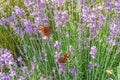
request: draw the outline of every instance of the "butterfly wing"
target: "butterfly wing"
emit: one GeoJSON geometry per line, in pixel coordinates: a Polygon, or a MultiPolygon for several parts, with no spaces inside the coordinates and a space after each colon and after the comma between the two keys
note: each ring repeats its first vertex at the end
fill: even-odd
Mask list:
{"type": "Polygon", "coordinates": [[[44,36],[48,37],[52,32],[52,28],[51,27],[41,26],[41,28],[40,28],[44,35],[44,36]]]}
{"type": "Polygon", "coordinates": [[[64,56],[64,60],[67,60],[69,58],[70,54],[65,54],[64,56]]]}
{"type": "Polygon", "coordinates": [[[71,53],[69,53],[65,54],[63,57],[59,57],[58,62],[59,63],[65,63],[68,58],[69,58],[70,54],[71,53]]]}
{"type": "Polygon", "coordinates": [[[47,37],[52,33],[52,28],[51,27],[47,27],[44,32],[44,36],[48,36],[47,37]]]}
{"type": "Polygon", "coordinates": [[[58,63],[65,63],[67,61],[63,59],[65,58],[64,57],[60,57],[58,60],[58,63]]]}

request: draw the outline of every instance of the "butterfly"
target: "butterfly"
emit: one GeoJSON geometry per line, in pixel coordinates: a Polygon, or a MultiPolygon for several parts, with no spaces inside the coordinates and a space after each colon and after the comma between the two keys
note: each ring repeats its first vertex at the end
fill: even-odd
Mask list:
{"type": "Polygon", "coordinates": [[[48,37],[52,32],[52,27],[42,26],[40,28],[41,32],[42,30],[43,35],[43,39],[49,38],[48,37]]]}
{"type": "Polygon", "coordinates": [[[62,64],[60,63],[66,63],[66,62],[70,55],[68,52],[67,54],[66,54],[63,56],[58,58],[58,63],[62,64]]]}
{"type": "Polygon", "coordinates": [[[106,70],[106,72],[109,76],[110,75],[112,74],[112,70],[106,70]]]}

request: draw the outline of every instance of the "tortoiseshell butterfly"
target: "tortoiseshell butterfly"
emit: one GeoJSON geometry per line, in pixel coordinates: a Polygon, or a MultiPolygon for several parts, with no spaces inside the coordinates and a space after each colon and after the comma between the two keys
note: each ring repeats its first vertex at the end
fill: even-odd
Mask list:
{"type": "Polygon", "coordinates": [[[67,54],[63,55],[65,56],[59,57],[58,62],[59,63],[66,63],[66,62],[70,55],[68,52],[67,54]]]}
{"type": "Polygon", "coordinates": [[[41,32],[42,30],[43,35],[43,39],[49,38],[48,37],[52,32],[52,27],[42,26],[40,28],[41,32]]]}

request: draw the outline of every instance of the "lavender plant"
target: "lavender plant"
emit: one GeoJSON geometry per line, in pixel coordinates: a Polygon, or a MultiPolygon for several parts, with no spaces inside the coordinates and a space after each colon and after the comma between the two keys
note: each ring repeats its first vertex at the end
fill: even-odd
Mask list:
{"type": "MultiPolygon", "coordinates": [[[[8,12],[1,12],[2,17],[0,19],[0,29],[4,28],[9,35],[11,36],[18,51],[17,56],[12,55],[10,51],[6,49],[0,48],[0,68],[1,70],[0,75],[0,79],[5,80],[119,80],[119,69],[117,69],[118,65],[120,61],[119,56],[120,58],[120,41],[119,43],[120,35],[120,14],[119,16],[120,11],[119,0],[108,0],[104,1],[96,0],[21,0],[20,4],[14,3],[14,5],[9,12],[10,16],[6,18],[3,15],[8,12]],[[43,39],[42,31],[40,30],[40,26],[44,26],[51,26],[53,32],[49,35],[47,39],[43,39]],[[68,53],[71,55],[66,59],[62,59],[66,61],[64,64],[59,63],[59,58],[68,53]],[[13,36],[17,37],[17,41],[15,40],[13,36]]],[[[2,34],[4,32],[0,30],[2,34]]],[[[11,3],[8,4],[11,6],[11,3]]],[[[4,7],[2,10],[6,8],[4,7]]]]}

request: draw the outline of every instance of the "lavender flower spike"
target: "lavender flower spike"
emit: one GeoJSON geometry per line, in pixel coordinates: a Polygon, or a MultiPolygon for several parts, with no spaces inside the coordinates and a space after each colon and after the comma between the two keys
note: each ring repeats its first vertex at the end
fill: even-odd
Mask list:
{"type": "Polygon", "coordinates": [[[40,77],[40,80],[46,80],[46,78],[42,77],[40,77]]]}
{"type": "Polygon", "coordinates": [[[14,9],[16,14],[22,16],[26,15],[25,14],[24,10],[20,8],[17,6],[16,5],[14,9]]]}
{"type": "Polygon", "coordinates": [[[69,70],[72,74],[77,75],[77,71],[78,73],[77,69],[73,68],[69,68],[71,69],[69,70]]]}
{"type": "Polygon", "coordinates": [[[91,48],[91,52],[90,53],[93,59],[97,57],[96,56],[97,51],[96,46],[92,46],[91,48]]]}
{"type": "Polygon", "coordinates": [[[59,50],[61,46],[59,42],[57,40],[54,45],[54,47],[55,47],[59,50]]]}

